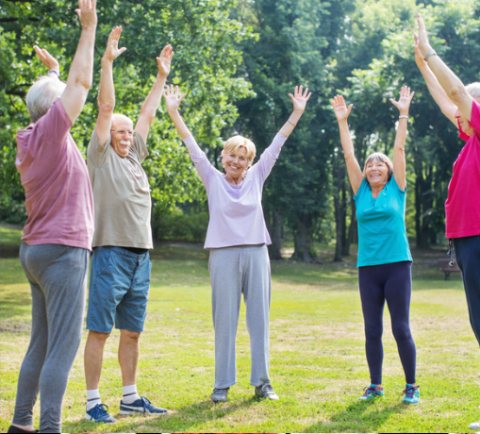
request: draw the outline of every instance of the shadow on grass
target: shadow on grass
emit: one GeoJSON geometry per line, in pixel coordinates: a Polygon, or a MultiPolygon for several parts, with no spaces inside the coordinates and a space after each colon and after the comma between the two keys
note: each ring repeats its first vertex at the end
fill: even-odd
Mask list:
{"type": "MultiPolygon", "coordinates": [[[[117,429],[123,432],[147,433],[152,432],[187,432],[190,430],[198,431],[197,426],[201,430],[200,426],[207,422],[220,420],[239,410],[247,408],[260,402],[257,398],[253,398],[233,403],[215,404],[210,401],[206,401],[181,408],[170,413],[166,416],[150,416],[146,418],[143,416],[124,416],[113,414],[117,421],[117,425],[101,425],[110,431],[103,432],[116,432],[117,429]]],[[[88,432],[99,425],[81,420],[78,422],[63,422],[63,432],[88,432]]]]}
{"type": "Polygon", "coordinates": [[[387,421],[394,415],[403,413],[409,407],[405,404],[399,403],[392,405],[382,405],[380,401],[372,402],[358,401],[353,403],[345,410],[336,414],[327,422],[320,422],[312,425],[306,428],[305,432],[317,433],[338,432],[350,432],[355,425],[355,432],[360,432],[379,433],[387,421]],[[380,408],[375,409],[376,405],[380,408]]]}

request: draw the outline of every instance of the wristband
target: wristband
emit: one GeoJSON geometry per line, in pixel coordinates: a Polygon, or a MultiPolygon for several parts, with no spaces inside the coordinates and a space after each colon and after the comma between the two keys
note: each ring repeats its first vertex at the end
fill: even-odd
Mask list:
{"type": "Polygon", "coordinates": [[[292,124],[292,125],[296,127],[298,125],[296,124],[292,121],[289,119],[288,118],[288,122],[292,124]]]}
{"type": "Polygon", "coordinates": [[[399,115],[399,119],[407,119],[408,122],[409,116],[405,115],[401,115],[400,117],[399,115]]]}
{"type": "Polygon", "coordinates": [[[54,70],[50,70],[46,73],[48,74],[52,74],[52,73],[56,75],[57,75],[58,78],[60,78],[60,73],[58,71],[54,70]]]}
{"type": "Polygon", "coordinates": [[[425,57],[424,60],[427,61],[428,61],[428,59],[432,56],[437,55],[436,51],[435,50],[431,50],[425,57]]]}

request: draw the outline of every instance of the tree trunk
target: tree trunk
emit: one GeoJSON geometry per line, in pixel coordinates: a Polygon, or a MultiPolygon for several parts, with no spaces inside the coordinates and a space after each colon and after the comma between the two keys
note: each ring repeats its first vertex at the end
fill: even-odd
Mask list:
{"type": "Polygon", "coordinates": [[[294,254],[292,258],[302,262],[310,263],[315,261],[316,255],[314,250],[314,246],[313,239],[311,232],[312,228],[312,220],[311,216],[307,216],[298,222],[297,230],[294,236],[295,250],[294,254]]]}
{"type": "Polygon", "coordinates": [[[281,260],[282,258],[281,252],[282,244],[283,224],[282,213],[276,210],[270,211],[266,205],[264,208],[264,213],[266,224],[272,240],[272,244],[268,247],[269,255],[271,260],[281,260]]]}
{"type": "Polygon", "coordinates": [[[350,256],[350,245],[348,235],[348,230],[346,222],[347,210],[347,200],[346,183],[344,177],[342,188],[342,214],[343,212],[342,221],[342,256],[350,256]]]}
{"type": "Polygon", "coordinates": [[[334,171],[334,175],[333,179],[336,181],[336,185],[334,188],[334,206],[336,229],[336,244],[334,262],[342,262],[343,260],[342,254],[343,250],[343,241],[345,221],[345,212],[343,208],[343,204],[340,195],[342,184],[345,174],[343,166],[339,167],[337,161],[337,167],[334,171]]]}

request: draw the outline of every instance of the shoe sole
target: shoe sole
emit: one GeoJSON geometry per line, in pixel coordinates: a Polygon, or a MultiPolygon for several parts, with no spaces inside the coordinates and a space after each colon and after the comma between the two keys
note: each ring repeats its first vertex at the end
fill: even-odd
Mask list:
{"type": "Polygon", "coordinates": [[[149,415],[165,415],[169,412],[164,412],[160,413],[154,412],[153,413],[148,410],[146,411],[135,410],[127,409],[120,409],[119,415],[132,415],[136,414],[149,415]]]}
{"type": "Polygon", "coordinates": [[[103,423],[112,424],[116,423],[116,420],[110,421],[101,420],[101,421],[95,419],[87,414],[84,419],[84,420],[97,423],[103,423]]]}

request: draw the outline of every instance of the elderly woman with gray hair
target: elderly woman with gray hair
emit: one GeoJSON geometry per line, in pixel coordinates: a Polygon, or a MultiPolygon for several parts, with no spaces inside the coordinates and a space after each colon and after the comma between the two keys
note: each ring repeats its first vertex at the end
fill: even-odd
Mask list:
{"type": "Polygon", "coordinates": [[[96,0],[79,0],[78,14],[82,27],[80,39],[66,84],[61,82],[58,63],[46,50],[34,47],[39,58],[49,70],[47,76],[40,77],[27,92],[27,106],[32,122],[26,129],[17,132],[17,165],[25,192],[28,218],[24,228],[20,253],[21,262],[31,286],[32,300],[32,327],[30,344],[19,374],[15,411],[10,433],[33,432],[33,407],[40,391],[41,399],[40,432],[60,433],[62,403],[72,365],[80,343],[85,301],[85,280],[93,233],[93,197],[86,164],[70,133],[70,129],[82,110],[92,83],[95,34],[97,21],[96,0]]]}
{"type": "Polygon", "coordinates": [[[363,172],[357,161],[347,121],[353,105],[347,106],[342,96],[336,96],[332,103],[339,125],[341,140],[350,181],[355,197],[357,212],[359,242],[357,268],[358,266],[360,292],[365,325],[367,359],[371,378],[371,386],[367,388],[360,400],[370,400],[383,397],[382,377],[383,351],[382,337],[383,331],[383,314],[386,301],[391,315],[393,332],[405,373],[407,385],[403,402],[416,405],[419,401],[419,390],[416,384],[416,348],[412,336],[409,323],[409,317],[411,294],[411,268],[412,260],[405,225],[406,191],[406,173],[405,144],[407,133],[409,107],[414,94],[410,92],[410,88],[402,87],[400,101],[390,100],[398,109],[400,113],[397,133],[393,152],[394,158],[393,164],[385,154],[375,153],[368,157],[363,172]]]}
{"type": "MultiPolygon", "coordinates": [[[[418,14],[419,33],[415,35],[415,54],[416,62],[431,94],[443,113],[459,130],[459,137],[466,143],[453,166],[452,178],[448,190],[448,197],[445,204],[446,222],[446,236],[454,246],[459,267],[462,272],[471,325],[477,340],[480,345],[480,178],[480,83],[473,83],[466,86],[444,62],[430,44],[426,28],[422,16],[418,14]]],[[[480,421],[469,426],[473,430],[480,430],[480,421]]]]}
{"type": "Polygon", "coordinates": [[[191,134],[178,111],[183,96],[171,85],[165,92],[167,110],[187,148],[207,191],[210,216],[205,248],[210,250],[209,270],[211,275],[213,320],[215,331],[215,388],[211,398],[213,402],[226,402],[229,388],[236,383],[236,368],[235,345],[242,292],[247,310],[247,327],[250,335],[252,360],[251,385],[255,387],[255,395],[266,399],[279,400],[270,383],[269,370],[269,317],[271,294],[270,265],[267,248],[271,241],[265,224],[261,202],[263,186],[279,156],[282,147],[300,119],[311,95],[306,89],[296,87],[294,95],[289,95],[293,103],[293,113],[261,157],[258,163],[252,166],[256,151],[255,145],[249,140],[238,135],[226,141],[222,155],[222,162],[225,174],[214,168],[191,134]]]}

